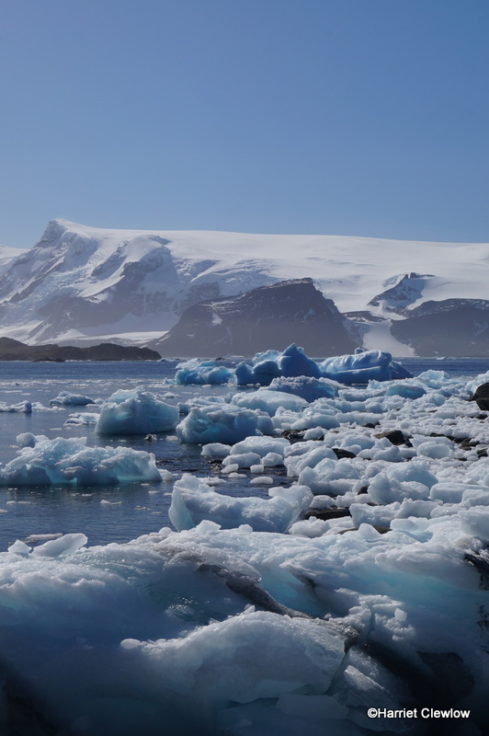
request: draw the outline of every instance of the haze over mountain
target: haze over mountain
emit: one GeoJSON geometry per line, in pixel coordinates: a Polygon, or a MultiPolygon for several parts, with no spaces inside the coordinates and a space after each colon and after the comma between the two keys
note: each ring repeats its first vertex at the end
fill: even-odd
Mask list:
{"type": "Polygon", "coordinates": [[[48,225],[40,241],[29,250],[10,254],[8,249],[0,250],[0,334],[35,344],[53,340],[59,343],[90,344],[110,339],[125,343],[145,344],[158,339],[175,324],[186,308],[197,303],[236,295],[283,280],[312,277],[316,286],[342,313],[362,313],[364,346],[391,350],[398,355],[413,353],[413,349],[391,332],[391,319],[404,319],[410,310],[425,302],[452,299],[486,299],[489,291],[489,244],[415,242],[356,237],[313,235],[267,235],[204,231],[149,231],[94,228],[54,219],[48,225]]]}

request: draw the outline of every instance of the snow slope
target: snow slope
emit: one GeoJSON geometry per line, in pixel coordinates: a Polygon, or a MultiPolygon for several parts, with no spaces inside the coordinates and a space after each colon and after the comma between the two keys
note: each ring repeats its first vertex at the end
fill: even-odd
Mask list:
{"type": "Polygon", "coordinates": [[[50,221],[40,242],[0,269],[0,333],[29,342],[99,340],[108,336],[126,341],[137,340],[140,333],[158,338],[176,322],[183,309],[204,299],[234,295],[284,279],[311,277],[327,297],[333,299],[340,311],[366,310],[371,299],[393,284],[393,276],[415,272],[434,275],[423,286],[419,300],[455,298],[486,298],[488,293],[489,269],[489,244],[415,242],[343,236],[246,234],[210,231],[155,231],[103,229],[84,226],[62,220],[50,221]]]}
{"type": "Polygon", "coordinates": [[[13,259],[25,252],[21,249],[0,245],[0,273],[8,266],[13,259]]]}

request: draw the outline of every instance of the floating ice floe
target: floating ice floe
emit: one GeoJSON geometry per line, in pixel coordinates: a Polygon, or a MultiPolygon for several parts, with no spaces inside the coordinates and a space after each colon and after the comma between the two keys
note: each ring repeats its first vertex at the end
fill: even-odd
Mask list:
{"type": "Polygon", "coordinates": [[[51,406],[83,406],[96,403],[96,401],[90,397],[78,394],[74,394],[66,391],[61,391],[58,395],[49,402],[51,406]]]}
{"type": "Polygon", "coordinates": [[[175,376],[175,383],[182,385],[189,385],[193,384],[202,385],[218,385],[228,383],[234,376],[234,372],[228,368],[213,361],[200,361],[197,359],[192,359],[178,364],[175,376]]]}
{"type": "Polygon", "coordinates": [[[96,425],[100,415],[95,412],[80,412],[78,413],[71,413],[66,420],[64,424],[66,426],[92,426],[96,425]]]}
{"type": "Polygon", "coordinates": [[[19,413],[32,414],[32,403],[29,401],[23,401],[16,404],[12,404],[10,405],[4,402],[0,402],[0,413],[19,413]]]}
{"type": "Polygon", "coordinates": [[[283,409],[293,411],[298,411],[307,407],[307,401],[304,399],[290,393],[281,392],[276,390],[273,391],[263,388],[256,391],[237,393],[232,398],[232,402],[238,406],[250,409],[258,409],[272,416],[276,413],[278,409],[283,409]]]}
{"type": "Polygon", "coordinates": [[[291,388],[290,392],[310,400],[326,395],[333,395],[334,384],[327,388],[328,383],[306,383],[303,378],[324,378],[344,384],[364,384],[374,380],[380,382],[408,378],[412,375],[401,365],[393,360],[390,353],[378,351],[368,351],[358,350],[355,354],[330,357],[319,363],[306,356],[303,349],[293,344],[281,353],[274,351],[258,354],[252,359],[252,364],[242,363],[236,367],[236,376],[238,385],[259,384],[266,387],[274,381],[279,390],[288,390],[281,388],[280,378],[301,378],[301,382],[283,382],[291,388]]]}
{"type": "Polygon", "coordinates": [[[304,354],[303,349],[292,344],[281,353],[274,351],[256,354],[251,365],[244,363],[239,364],[236,369],[236,377],[239,385],[258,384],[266,386],[270,384],[273,379],[280,376],[287,377],[307,376],[319,378],[320,372],[317,363],[304,354]]]}
{"type": "Polygon", "coordinates": [[[191,409],[190,413],[177,425],[177,434],[183,442],[197,444],[218,443],[233,444],[251,435],[266,434],[273,434],[273,425],[269,416],[259,411],[242,408],[233,404],[217,403],[191,409]]]}
{"type": "Polygon", "coordinates": [[[309,402],[311,402],[323,397],[332,398],[336,396],[339,388],[342,388],[341,384],[326,378],[300,377],[282,377],[274,378],[269,386],[269,390],[276,391],[283,393],[289,393],[302,398],[309,402]]]}
{"type": "Polygon", "coordinates": [[[354,354],[327,358],[319,364],[321,375],[346,384],[365,383],[371,380],[386,381],[402,378],[408,378],[412,375],[402,366],[394,361],[390,353],[378,351],[359,351],[354,354]]]}
{"type": "Polygon", "coordinates": [[[174,484],[169,517],[176,529],[180,530],[192,528],[205,519],[211,518],[225,528],[234,528],[246,523],[257,531],[285,532],[290,526],[308,507],[312,499],[312,494],[309,488],[295,484],[287,488],[279,487],[268,489],[269,499],[254,497],[235,497],[218,493],[202,480],[189,474],[185,474],[182,478],[174,484]]]}
{"type": "Polygon", "coordinates": [[[103,404],[96,428],[97,433],[103,435],[133,435],[170,431],[176,428],[178,420],[178,409],[174,406],[162,401],[153,393],[134,390],[120,390],[111,395],[108,401],[103,404]]]}
{"type": "Polygon", "coordinates": [[[32,445],[32,435],[25,433],[17,438],[22,447],[16,457],[0,468],[0,485],[16,487],[30,486],[69,485],[107,485],[121,483],[144,482],[161,482],[161,477],[152,454],[123,447],[87,447],[86,438],[66,439],[61,437],[50,439],[41,435],[35,437],[32,445]]]}

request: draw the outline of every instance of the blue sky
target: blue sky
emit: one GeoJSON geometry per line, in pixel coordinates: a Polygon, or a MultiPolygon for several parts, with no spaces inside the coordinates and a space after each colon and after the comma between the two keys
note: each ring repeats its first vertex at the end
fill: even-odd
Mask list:
{"type": "Polygon", "coordinates": [[[350,234],[411,239],[489,241],[489,50],[489,3],[485,0],[48,0],[3,0],[0,36],[0,84],[2,104],[0,147],[0,243],[16,246],[33,245],[49,219],[60,217],[98,226],[173,229],[213,229],[257,232],[350,234]]]}

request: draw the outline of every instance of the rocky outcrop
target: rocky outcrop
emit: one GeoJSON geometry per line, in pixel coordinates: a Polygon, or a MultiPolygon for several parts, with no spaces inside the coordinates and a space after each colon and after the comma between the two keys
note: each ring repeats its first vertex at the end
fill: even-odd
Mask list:
{"type": "Polygon", "coordinates": [[[471,400],[474,400],[482,411],[489,411],[489,381],[479,386],[476,390],[471,400]]]}
{"type": "Polygon", "coordinates": [[[60,346],[53,344],[31,346],[9,338],[0,338],[0,360],[4,361],[15,360],[38,361],[92,360],[111,361],[128,360],[132,361],[139,360],[157,360],[161,357],[157,352],[148,348],[141,348],[130,346],[122,346],[111,343],[102,343],[98,345],[83,348],[71,346],[60,346]]]}
{"type": "Polygon", "coordinates": [[[485,357],[489,355],[489,300],[473,299],[450,299],[439,301],[428,301],[416,308],[409,311],[406,319],[393,322],[391,332],[398,340],[413,347],[419,356],[485,357]]]}
{"type": "Polygon", "coordinates": [[[251,355],[258,351],[269,349],[283,349],[292,342],[300,344],[307,353],[318,356],[329,356],[352,352],[358,343],[349,331],[350,323],[340,314],[332,300],[326,299],[314,285],[312,279],[305,278],[281,282],[255,289],[237,297],[205,301],[190,307],[183,313],[178,323],[160,340],[152,344],[164,356],[176,356],[251,355]]]}

